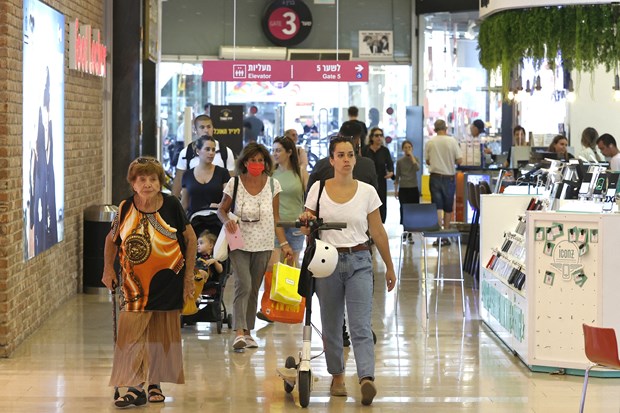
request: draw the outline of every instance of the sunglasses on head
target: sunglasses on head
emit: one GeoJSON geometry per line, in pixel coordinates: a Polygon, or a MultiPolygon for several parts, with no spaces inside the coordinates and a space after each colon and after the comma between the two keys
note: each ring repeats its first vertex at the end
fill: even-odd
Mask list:
{"type": "Polygon", "coordinates": [[[343,142],[353,142],[353,137],[351,136],[335,135],[331,137],[330,142],[338,142],[336,143],[343,142]]]}
{"type": "Polygon", "coordinates": [[[159,164],[159,162],[157,159],[140,157],[136,159],[136,162],[140,164],[144,164],[151,163],[159,164]]]}

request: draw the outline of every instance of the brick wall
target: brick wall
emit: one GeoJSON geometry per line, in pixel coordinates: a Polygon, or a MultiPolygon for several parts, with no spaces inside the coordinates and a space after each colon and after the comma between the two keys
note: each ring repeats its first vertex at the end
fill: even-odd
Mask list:
{"type": "MultiPolygon", "coordinates": [[[[0,357],[8,357],[21,342],[41,325],[61,304],[81,290],[82,280],[82,212],[86,206],[102,203],[103,149],[103,79],[70,71],[65,63],[65,212],[65,228],[63,241],[27,262],[23,260],[22,185],[22,16],[23,0],[0,0],[0,357]]],[[[43,1],[65,15],[68,39],[68,23],[78,17],[81,22],[102,29],[104,25],[104,2],[100,0],[72,0],[52,1],[43,1]]],[[[68,47],[64,57],[68,63],[68,47]]]]}

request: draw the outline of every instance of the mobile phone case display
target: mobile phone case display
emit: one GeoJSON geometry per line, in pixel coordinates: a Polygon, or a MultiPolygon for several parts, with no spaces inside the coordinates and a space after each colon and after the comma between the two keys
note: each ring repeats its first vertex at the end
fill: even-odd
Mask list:
{"type": "Polygon", "coordinates": [[[525,287],[527,278],[526,263],[526,209],[535,207],[536,199],[529,195],[506,195],[493,194],[481,196],[480,247],[481,260],[480,277],[480,314],[483,321],[508,347],[524,361],[527,357],[527,303],[525,287]]]}
{"type": "MultiPolygon", "coordinates": [[[[527,265],[529,277],[527,285],[529,346],[527,364],[533,371],[554,371],[562,368],[569,374],[582,374],[589,361],[585,357],[582,323],[614,328],[620,332],[620,313],[619,309],[620,279],[618,272],[620,257],[617,246],[620,229],[620,214],[598,214],[539,212],[531,212],[526,215],[528,220],[527,239],[527,265]]],[[[617,371],[593,372],[598,376],[620,377],[617,371]]]]}

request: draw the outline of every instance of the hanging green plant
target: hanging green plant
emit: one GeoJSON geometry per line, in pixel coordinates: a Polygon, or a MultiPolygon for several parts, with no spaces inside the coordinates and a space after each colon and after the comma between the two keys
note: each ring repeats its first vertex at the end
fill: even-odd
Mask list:
{"type": "Polygon", "coordinates": [[[571,67],[580,72],[593,72],[597,66],[602,65],[608,71],[616,69],[620,60],[620,5],[587,5],[532,8],[499,12],[487,18],[481,23],[478,41],[480,64],[489,71],[500,69],[502,74],[503,90],[505,96],[510,88],[510,73],[522,63],[524,58],[532,59],[538,68],[545,60],[552,69],[558,56],[565,62],[570,62],[571,67]]]}

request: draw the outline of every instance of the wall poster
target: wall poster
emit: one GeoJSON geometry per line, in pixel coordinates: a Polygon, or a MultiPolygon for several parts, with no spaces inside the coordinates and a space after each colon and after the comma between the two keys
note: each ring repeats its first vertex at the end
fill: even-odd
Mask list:
{"type": "Polygon", "coordinates": [[[359,58],[393,58],[393,31],[359,31],[359,58]]]}
{"type": "Polygon", "coordinates": [[[23,7],[23,184],[24,259],[28,260],[55,245],[64,238],[64,82],[65,16],[38,0],[24,0],[23,7]]]}

